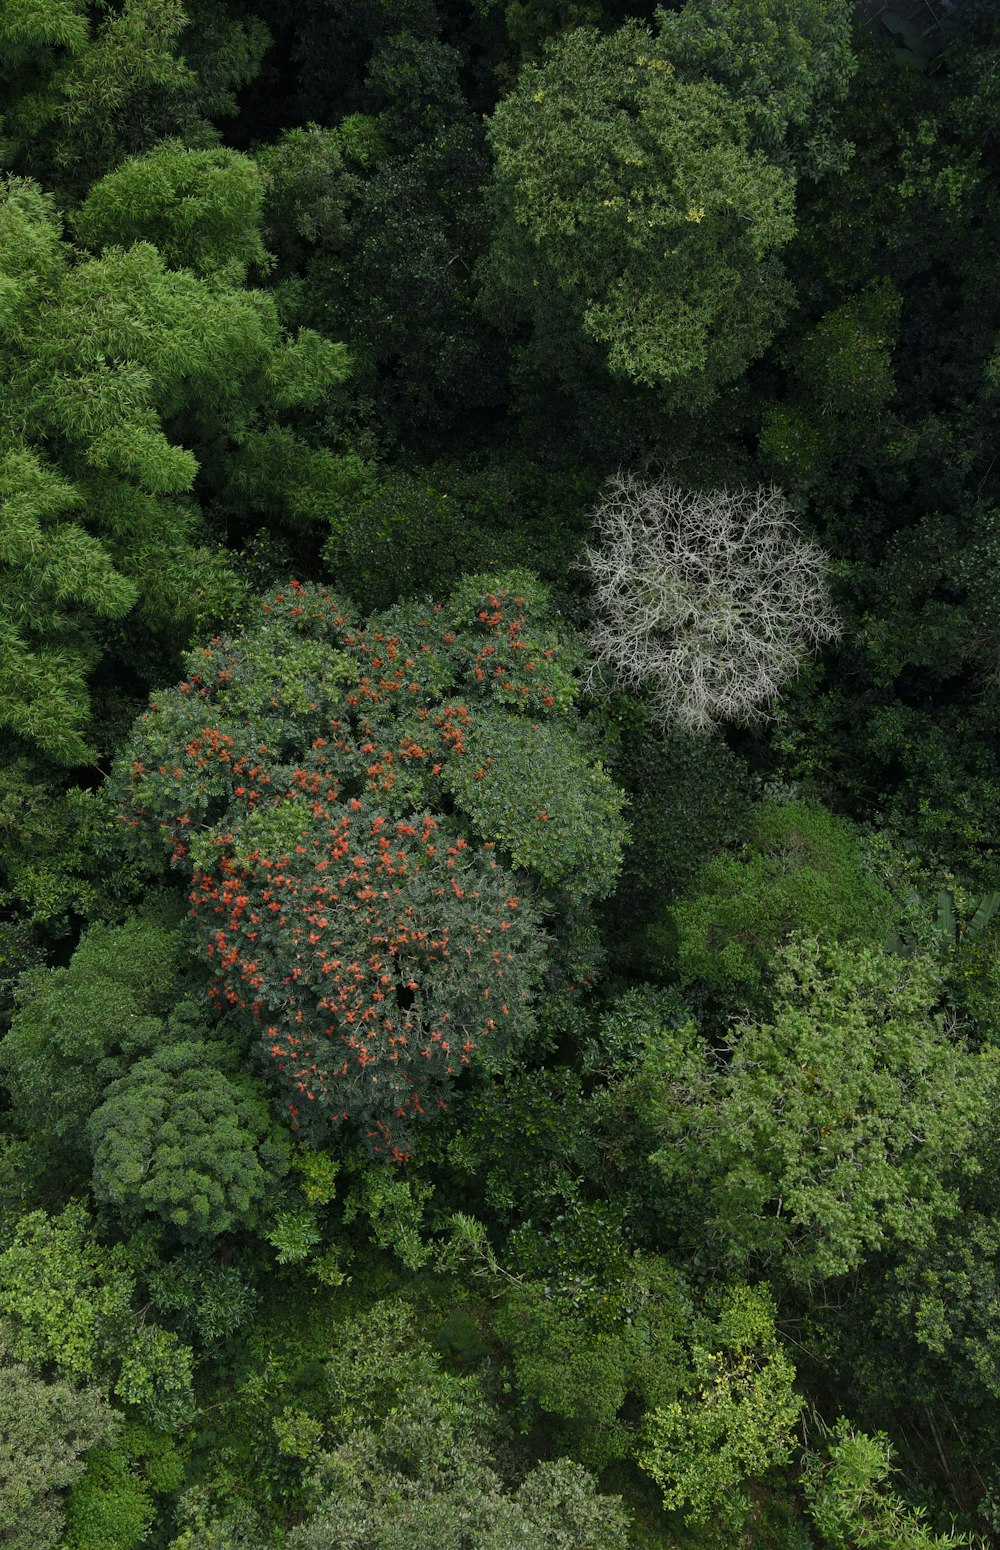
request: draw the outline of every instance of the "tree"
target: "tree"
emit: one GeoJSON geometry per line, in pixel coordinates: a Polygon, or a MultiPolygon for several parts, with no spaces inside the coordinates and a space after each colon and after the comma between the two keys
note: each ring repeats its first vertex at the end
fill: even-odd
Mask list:
{"type": "Polygon", "coordinates": [[[583,27],[550,43],[539,62],[524,65],[515,90],[497,106],[488,130],[496,159],[494,195],[500,219],[489,262],[487,300],[501,320],[513,316],[534,331],[532,347],[545,377],[571,383],[597,354],[617,377],[656,389],[674,407],[706,402],[767,346],[790,299],[776,255],[793,235],[793,178],[755,147],[747,112],[729,92],[712,81],[688,79],[676,69],[667,38],[632,21],[607,36],[583,27]]]}
{"type": "Polygon", "coordinates": [[[480,1445],[461,1433],[462,1416],[439,1415],[412,1398],[408,1406],[386,1421],[378,1434],[359,1432],[334,1452],[326,1466],[337,1488],[308,1521],[289,1536],[289,1550],[325,1550],[334,1543],[343,1550],[401,1550],[408,1546],[432,1544],[440,1550],[626,1550],[628,1521],[618,1499],[599,1494],[589,1473],[569,1458],[537,1465],[515,1491],[508,1491],[480,1445]]]}
{"type": "Polygon", "coordinates": [[[155,1505],[146,1484],[136,1474],[133,1461],[122,1448],[98,1447],[89,1456],[85,1473],[73,1486],[67,1499],[65,1545],[67,1550],[88,1550],[91,1545],[100,1545],[102,1550],[135,1550],[147,1541],[157,1514],[155,1505]]]}
{"type": "Polygon", "coordinates": [[[813,936],[826,941],[858,941],[879,945],[885,943],[896,911],[890,893],[863,868],[857,833],[849,823],[811,802],[767,800],[753,814],[751,831],[743,848],[709,858],[682,898],[667,911],[676,938],[676,961],[683,983],[701,982],[729,1000],[766,1003],[775,954],[794,934],[813,936]]]}
{"type": "Polygon", "coordinates": [[[128,1222],[148,1213],[162,1218],[185,1242],[211,1237],[258,1220],[278,1179],[287,1169],[287,1140],[274,1129],[266,1101],[249,1078],[225,1072],[232,1059],[225,1047],[188,1040],[155,1051],[113,1084],[87,1125],[94,1157],[93,1186],[96,1199],[114,1206],[128,1222]]]}
{"type": "Polygon", "coordinates": [[[731,90],[748,113],[758,141],[780,160],[788,156],[799,169],[813,175],[844,168],[848,150],[833,126],[831,111],[843,98],[855,69],[851,38],[852,17],[849,9],[836,0],[745,0],[736,7],[727,0],[688,0],[678,12],[657,11],[663,42],[679,70],[695,79],[706,74],[731,90]]]}
{"type": "Polygon", "coordinates": [[[794,1430],[803,1402],[793,1389],[795,1370],[778,1340],[774,1325],[775,1311],[767,1292],[749,1287],[732,1287],[723,1293],[714,1326],[706,1319],[694,1339],[690,1374],[678,1398],[665,1408],[655,1410],[646,1418],[644,1448],[639,1457],[640,1466],[660,1485],[666,1508],[682,1507],[692,1524],[713,1524],[713,1543],[743,1543],[742,1528],[752,1505],[746,1487],[790,1460],[794,1446],[794,1430]]]}
{"type": "MultiPolygon", "coordinates": [[[[543,1280],[544,1266],[537,1266],[535,1278],[506,1289],[495,1316],[495,1330],[510,1355],[515,1387],[529,1419],[538,1422],[543,1432],[595,1470],[637,1454],[641,1441],[641,1416],[672,1404],[690,1368],[691,1304],[683,1280],[656,1258],[617,1252],[617,1241],[604,1264],[561,1265],[543,1280]]],[[[579,1206],[574,1214],[578,1248],[586,1228],[579,1206]]],[[[550,1231],[555,1238],[561,1236],[559,1223],[550,1231]]]]}
{"type": "Polygon", "coordinates": [[[473,1380],[447,1375],[405,1305],[388,1306],[376,1303],[370,1318],[350,1321],[339,1330],[339,1349],[327,1377],[340,1412],[331,1419],[336,1445],[316,1461],[314,1486],[321,1499],[310,1519],[289,1535],[289,1550],[322,1550],[334,1543],[346,1550],[396,1550],[399,1546],[432,1545],[438,1550],[625,1550],[627,1522],[620,1499],[600,1494],[587,1470],[565,1458],[536,1465],[513,1489],[504,1482],[490,1446],[490,1431],[498,1421],[473,1380]]]}
{"type": "Polygon", "coordinates": [[[125,156],[148,149],[160,136],[181,133],[190,144],[211,144],[217,137],[207,117],[231,115],[237,109],[233,89],[254,78],[270,36],[257,16],[238,18],[216,3],[209,11],[200,0],[125,0],[112,10],[88,0],[26,0],[8,8],[0,26],[0,78],[5,111],[0,119],[6,165],[76,194],[125,156]]]}
{"type": "Polygon", "coordinates": [[[693,730],[707,730],[719,721],[750,722],[760,718],[809,650],[838,636],[839,628],[826,587],[827,560],[821,550],[801,536],[779,491],[765,489],[687,494],[671,483],[648,484],[631,475],[619,474],[594,514],[595,541],[583,551],[595,588],[591,648],[596,666],[606,666],[626,692],[649,686],[657,719],[693,730]]]}
{"type": "Polygon", "coordinates": [[[827,1434],[825,1451],[808,1450],[803,1471],[803,1489],[811,1518],[823,1546],[831,1550],[915,1550],[942,1550],[967,1544],[967,1538],[953,1533],[935,1534],[926,1522],[926,1509],[906,1503],[890,1482],[894,1469],[894,1450],[884,1434],[870,1435],[853,1427],[845,1417],[840,1417],[827,1434]]]}
{"type": "Polygon", "coordinates": [[[847,1275],[878,1249],[928,1245],[937,1228],[960,1210],[961,1183],[982,1169],[980,1125],[996,1080],[995,1052],[970,1053],[940,1024],[941,969],[932,959],[901,959],[871,946],[827,945],[801,940],[784,949],[776,961],[776,1003],[770,1020],[734,1026],[720,1055],[713,1054],[689,1025],[654,1034],[632,1091],[663,1139],[651,1160],[666,1190],[692,1199],[723,1257],[741,1263],[754,1260],[801,1287],[847,1275]]]}
{"type": "Polygon", "coordinates": [[[91,1168],[85,1128],[110,1082],[123,1075],[134,1061],[156,1048],[165,1037],[164,1023],[177,968],[178,939],[166,925],[151,919],[133,919],[121,927],[93,926],[84,934],[67,968],[38,968],[23,977],[10,1030],[0,1045],[0,1076],[10,1099],[9,1128],[25,1142],[25,1168],[36,1192],[55,1189],[63,1200],[67,1191],[82,1186],[91,1168]]]}
{"type": "Polygon", "coordinates": [[[166,853],[190,879],[190,904],[224,1004],[249,1024],[275,1069],[295,1124],[316,1135],[351,1120],[373,1150],[401,1156],[413,1120],[444,1103],[453,1080],[475,1061],[492,1070],[513,1058],[533,1029],[533,1004],[545,970],[558,991],[593,975],[589,903],[610,891],[621,860],[621,797],[597,762],[575,707],[575,647],[557,630],[547,595],[533,579],[515,573],[502,578],[468,577],[444,605],[408,604],[356,626],[329,592],[295,583],[265,601],[261,621],[241,637],[218,640],[189,658],[190,677],[141,717],[114,787],[138,844],[166,853]]]}
{"type": "Polygon", "coordinates": [[[660,729],[645,702],[616,693],[604,703],[616,737],[611,772],[628,794],[630,835],[621,881],[607,909],[617,957],[642,977],[658,977],[674,958],[673,951],[665,951],[663,924],[667,906],[690,890],[705,863],[723,847],[737,844],[747,832],[750,813],[748,770],[721,736],[686,731],[676,727],[660,729]]]}
{"type": "Polygon", "coordinates": [[[130,158],[91,187],[71,221],[76,238],[93,252],[145,242],[155,247],[167,267],[213,276],[235,287],[244,284],[251,266],[266,270],[269,260],[260,235],[265,182],[253,159],[227,149],[192,150],[175,141],[163,141],[144,156],[130,158]]]}
{"type": "Polygon", "coordinates": [[[119,1419],[96,1389],[79,1389],[62,1380],[46,1382],[3,1350],[3,1329],[0,1325],[0,1540],[10,1550],[54,1550],[64,1542],[64,1492],[83,1474],[87,1453],[114,1437],[119,1419]]]}
{"type": "Polygon", "coordinates": [[[259,154],[272,183],[267,202],[268,237],[278,257],[278,293],[285,318],[347,340],[353,358],[352,389],[366,418],[374,418],[383,434],[406,439],[423,458],[435,444],[453,450],[456,434],[465,436],[501,404],[504,385],[499,338],[486,327],[469,277],[488,243],[489,222],[482,192],[490,174],[482,118],[464,98],[461,55],[456,48],[409,28],[377,42],[363,84],[364,113],[352,113],[334,128],[313,126],[289,131],[259,154]]]}
{"type": "Polygon", "coordinates": [[[881,280],[824,315],[788,353],[792,391],[786,401],[766,406],[760,441],[761,454],[781,478],[799,490],[814,488],[833,459],[855,458],[884,439],[885,408],[896,392],[891,352],[898,341],[902,297],[892,282],[881,280]]]}
{"type": "Polygon", "coordinates": [[[170,1332],[145,1320],[134,1304],[137,1281],[121,1245],[107,1249],[96,1240],[88,1212],[76,1201],[55,1217],[36,1209],[20,1217],[0,1254],[0,1321],[13,1359],[70,1381],[97,1384],[156,1428],[168,1431],[192,1418],[192,1352],[170,1332]]]}
{"type": "Polygon", "coordinates": [[[8,178],[0,187],[0,276],[4,281],[0,357],[8,389],[0,428],[1,726],[64,765],[83,762],[94,752],[87,740],[88,676],[105,651],[111,624],[136,608],[127,645],[131,666],[185,643],[197,618],[230,608],[238,591],[217,547],[208,547],[200,511],[190,495],[197,474],[203,495],[298,507],[315,499],[320,468],[332,480],[331,462],[277,422],[290,406],[320,400],[346,371],[341,348],[307,331],[284,336],[272,300],[242,286],[246,266],[261,249],[254,231],[260,181],[252,163],[232,153],[196,153],[168,147],[122,168],[92,190],[79,216],[81,232],[103,250],[91,257],[66,243],[53,201],[29,181],[8,178]],[[142,233],[161,237],[171,259],[193,264],[206,274],[171,266],[142,233]],[[277,434],[285,456],[276,469],[272,443],[277,434]]]}

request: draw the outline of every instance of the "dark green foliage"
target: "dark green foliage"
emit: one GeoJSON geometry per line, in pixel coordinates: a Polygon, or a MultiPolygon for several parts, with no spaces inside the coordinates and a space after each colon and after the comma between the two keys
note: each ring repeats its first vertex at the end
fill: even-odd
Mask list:
{"type": "Polygon", "coordinates": [[[266,29],[255,15],[240,18],[221,5],[208,6],[201,0],[182,7],[178,0],[126,0],[114,9],[84,0],[22,0],[8,8],[0,28],[0,77],[3,81],[3,160],[16,169],[77,192],[123,157],[146,149],[161,135],[180,132],[192,143],[210,144],[217,137],[205,115],[227,116],[236,110],[232,90],[254,77],[269,39],[266,29]]]}
{"type": "Polygon", "coordinates": [[[348,518],[337,521],[325,551],[330,571],[346,594],[365,607],[385,608],[412,593],[452,585],[465,568],[479,569],[497,562],[504,546],[475,518],[461,492],[438,488],[431,471],[426,477],[404,472],[383,478],[352,507],[348,518]]]}
{"type": "MultiPolygon", "coordinates": [[[[572,1225],[579,1223],[581,1179],[599,1167],[599,1158],[591,1132],[591,1122],[579,1076],[567,1067],[515,1073],[474,1095],[464,1115],[462,1146],[465,1163],[483,1189],[491,1218],[521,1229],[530,1270],[533,1256],[528,1241],[542,1235],[550,1252],[558,1253],[558,1246],[551,1238],[551,1223],[557,1214],[572,1225]]],[[[571,1229],[565,1258],[573,1263],[573,1272],[585,1277],[595,1269],[580,1262],[580,1239],[571,1229]]],[[[606,1245],[601,1241],[594,1256],[599,1260],[606,1245]]]]}
{"type": "Polygon", "coordinates": [[[354,360],[353,389],[382,434],[405,437],[425,455],[429,445],[449,451],[456,428],[464,434],[501,406],[505,375],[498,347],[478,312],[471,275],[489,237],[481,190],[489,175],[482,122],[464,99],[460,76],[462,61],[456,49],[408,30],[383,38],[375,49],[366,80],[366,113],[348,115],[334,129],[313,124],[286,132],[260,159],[273,181],[266,218],[279,259],[280,294],[286,317],[347,340],[354,360]]]}
{"type": "Polygon", "coordinates": [[[432,464],[427,469],[387,471],[335,519],[324,556],[337,583],[360,607],[383,608],[408,596],[448,591],[468,572],[495,569],[516,563],[536,572],[560,591],[565,587],[567,559],[575,553],[588,521],[596,486],[587,469],[549,469],[523,456],[502,460],[473,460],[432,464]]]}
{"type": "Polygon", "coordinates": [[[243,1326],[257,1307],[259,1296],[253,1271],[243,1258],[223,1263],[214,1255],[212,1245],[184,1249],[168,1258],[164,1257],[158,1234],[147,1264],[143,1261],[143,1281],[152,1306],[185,1337],[203,1349],[214,1347],[243,1326]]]}
{"type": "Polygon", "coordinates": [[[718,848],[739,841],[750,821],[747,770],[721,739],[671,730],[662,732],[652,726],[644,708],[622,698],[610,701],[615,750],[612,771],[627,793],[630,836],[620,883],[607,909],[621,952],[634,960],[641,973],[654,974],[663,970],[670,958],[670,924],[663,921],[664,906],[691,887],[699,871],[718,848]]]}
{"type": "MultiPolygon", "coordinates": [[[[276,256],[282,272],[290,275],[307,265],[315,249],[329,262],[348,241],[347,208],[357,192],[358,170],[351,168],[352,159],[364,164],[379,146],[373,122],[359,119],[334,128],[312,124],[284,132],[279,138],[259,151],[256,160],[265,178],[264,233],[268,250],[276,256]]],[[[315,305],[315,299],[301,298],[301,305],[315,305]]]]}
{"type": "MultiPolygon", "coordinates": [[[[94,907],[101,886],[95,882],[91,850],[95,834],[88,794],[64,783],[63,771],[44,760],[15,755],[7,743],[9,755],[0,771],[0,871],[7,889],[6,901],[19,903],[35,926],[63,929],[71,913],[84,914],[94,907]]],[[[27,969],[31,959],[26,957],[20,966],[27,969]]]]}
{"type": "Polygon", "coordinates": [[[892,355],[898,340],[902,297],[890,281],[880,281],[820,319],[791,354],[789,365],[792,387],[790,401],[766,408],[759,449],[766,464],[785,485],[808,491],[821,479],[835,459],[848,451],[855,456],[863,445],[878,446],[885,424],[887,407],[895,392],[892,355]]]}
{"type": "MultiPolygon", "coordinates": [[[[996,413],[1000,382],[1000,10],[991,0],[928,0],[939,26],[837,0],[0,0],[0,1542],[24,1550],[986,1550],[1000,1532],[1000,1159],[995,1121],[1000,1018],[1000,546],[996,413]],[[597,609],[586,551],[591,513],[615,471],[692,492],[755,490],[822,546],[841,628],[836,650],[802,668],[766,721],[697,738],[653,729],[643,698],[608,694],[583,655],[597,609]]],[[[647,639],[658,581],[642,558],[622,572],[647,639]]],[[[710,564],[704,617],[748,622],[710,564]]],[[[730,706],[749,702],[737,663],[730,706]]],[[[719,659],[708,629],[699,672],[719,659]]],[[[661,704],[680,703],[667,666],[661,704]]]]}
{"type": "Polygon", "coordinates": [[[895,913],[889,892],[862,868],[857,837],[849,824],[816,805],[796,800],[782,804],[772,800],[757,809],[752,834],[741,855],[722,854],[708,861],[682,901],[671,908],[679,972],[684,983],[699,981],[733,1002],[759,1002],[765,994],[773,954],[794,934],[814,935],[833,941],[856,939],[873,943],[886,942],[895,913]]]}

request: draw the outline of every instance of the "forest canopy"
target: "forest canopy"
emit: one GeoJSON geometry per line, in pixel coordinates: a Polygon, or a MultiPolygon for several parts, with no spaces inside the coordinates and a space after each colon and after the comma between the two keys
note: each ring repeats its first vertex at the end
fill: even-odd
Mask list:
{"type": "Polygon", "coordinates": [[[1000,375],[1000,9],[982,0],[305,0],[0,0],[0,1542],[20,1550],[975,1550],[1000,1543],[1000,1136],[1000,469],[994,448],[1000,375]]]}

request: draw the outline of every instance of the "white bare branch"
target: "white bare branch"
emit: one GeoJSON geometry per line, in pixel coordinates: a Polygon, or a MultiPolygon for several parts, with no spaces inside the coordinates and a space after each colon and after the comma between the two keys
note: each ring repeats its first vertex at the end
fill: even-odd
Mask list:
{"type": "Polygon", "coordinates": [[[612,481],[607,496],[594,513],[595,540],[583,553],[594,583],[594,621],[590,637],[593,677],[606,668],[626,691],[649,686],[658,720],[704,731],[723,721],[746,724],[763,718],[784,682],[795,674],[806,652],[838,637],[841,630],[827,591],[828,556],[799,532],[780,491],[764,488],[687,493],[670,482],[650,483],[623,472],[612,481]]]}

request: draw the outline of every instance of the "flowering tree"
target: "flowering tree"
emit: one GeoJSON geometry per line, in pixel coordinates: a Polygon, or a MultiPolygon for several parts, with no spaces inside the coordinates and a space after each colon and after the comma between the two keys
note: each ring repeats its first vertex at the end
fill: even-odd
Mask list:
{"type": "Polygon", "coordinates": [[[771,489],[686,493],[670,482],[647,483],[629,474],[618,474],[594,516],[596,539],[584,552],[595,587],[595,618],[590,638],[595,668],[606,666],[624,689],[650,687],[657,717],[692,730],[707,730],[720,721],[750,722],[761,717],[808,650],[837,637],[839,627],[826,588],[827,559],[822,550],[801,536],[779,491],[771,489]]]}
{"type": "Polygon", "coordinates": [[[359,1125],[373,1153],[401,1158],[413,1120],[445,1104],[451,1080],[475,1060],[501,1060],[532,1030],[534,997],[547,969],[555,990],[586,974],[567,926],[613,886],[621,860],[620,795],[589,751],[575,710],[574,653],[554,629],[545,592],[530,577],[468,578],[445,605],[403,604],[357,628],[331,593],[295,584],[265,602],[262,622],[235,640],[218,640],[189,658],[191,675],[141,717],[119,776],[123,815],[137,836],[164,842],[173,863],[190,876],[190,900],[222,1003],[251,1023],[280,1078],[294,1126],[315,1133],[348,1121],[359,1125]]]}

